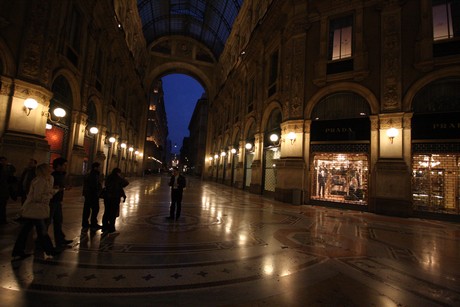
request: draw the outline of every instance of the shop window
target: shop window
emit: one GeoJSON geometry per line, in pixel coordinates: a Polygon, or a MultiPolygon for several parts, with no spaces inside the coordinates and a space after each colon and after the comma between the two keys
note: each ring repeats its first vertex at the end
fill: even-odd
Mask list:
{"type": "Polygon", "coordinates": [[[434,0],[432,8],[433,28],[433,39],[435,43],[433,46],[433,53],[435,57],[454,55],[460,53],[460,40],[458,39],[460,36],[460,1],[450,0],[434,0]]]}
{"type": "Polygon", "coordinates": [[[368,158],[367,154],[316,153],[314,156],[314,168],[312,181],[312,199],[315,200],[361,205],[367,205],[368,177],[368,158]]]}
{"type": "Polygon", "coordinates": [[[459,186],[460,156],[448,154],[421,154],[413,156],[412,169],[412,190],[414,211],[426,211],[438,213],[459,214],[459,191],[459,186]]]}

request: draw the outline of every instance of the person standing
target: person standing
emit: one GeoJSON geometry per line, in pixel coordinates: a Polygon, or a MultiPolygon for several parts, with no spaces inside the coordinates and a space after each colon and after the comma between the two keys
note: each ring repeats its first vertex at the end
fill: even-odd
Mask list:
{"type": "Polygon", "coordinates": [[[48,234],[45,221],[49,216],[50,212],[49,202],[53,195],[57,190],[53,189],[53,184],[54,180],[50,173],[50,166],[46,163],[42,163],[36,169],[36,178],[33,179],[30,185],[30,190],[22,208],[22,226],[15,243],[12,253],[13,260],[21,260],[27,258],[31,254],[26,254],[25,251],[28,236],[33,227],[35,226],[37,234],[37,238],[40,244],[43,248],[47,256],[54,256],[60,253],[53,246],[52,242],[48,234]]]}
{"type": "Polygon", "coordinates": [[[91,170],[89,174],[85,177],[83,187],[83,195],[85,198],[83,209],[82,218],[82,229],[88,229],[90,226],[92,231],[96,231],[103,228],[98,223],[97,217],[100,209],[99,204],[99,196],[101,192],[102,188],[100,171],[99,170],[100,166],[100,162],[94,162],[91,166],[91,170]],[[90,223],[88,220],[90,217],[90,223]]]}
{"type": "Polygon", "coordinates": [[[28,165],[24,170],[21,176],[19,184],[19,193],[21,197],[21,204],[24,204],[26,198],[29,191],[30,185],[32,181],[36,176],[36,174],[37,160],[31,158],[28,165]]]}
{"type": "Polygon", "coordinates": [[[119,215],[119,210],[121,197],[126,198],[123,187],[124,188],[130,183],[122,177],[120,168],[114,168],[111,173],[107,178],[105,182],[105,186],[104,205],[105,208],[103,216],[103,222],[102,231],[104,235],[107,234],[113,233],[116,231],[115,226],[116,219],[119,215]]]}
{"type": "Polygon", "coordinates": [[[178,220],[180,216],[181,212],[181,205],[183,190],[186,186],[186,180],[184,176],[180,174],[178,168],[174,166],[173,173],[170,179],[169,184],[171,188],[171,197],[170,214],[166,219],[173,220],[178,220]]]}
{"type": "Polygon", "coordinates": [[[14,176],[15,171],[15,167],[7,162],[7,158],[2,156],[0,159],[0,225],[7,224],[6,213],[6,209],[7,203],[9,198],[12,197],[11,193],[16,179],[14,176]]]}
{"type": "Polygon", "coordinates": [[[54,180],[54,188],[58,190],[56,194],[52,198],[49,204],[50,206],[50,223],[53,222],[53,228],[55,244],[58,247],[64,247],[73,242],[73,240],[69,240],[65,239],[65,235],[62,230],[63,216],[62,207],[62,203],[64,195],[65,186],[67,159],[60,157],[53,160],[53,168],[54,170],[51,175],[53,176],[54,180]]]}

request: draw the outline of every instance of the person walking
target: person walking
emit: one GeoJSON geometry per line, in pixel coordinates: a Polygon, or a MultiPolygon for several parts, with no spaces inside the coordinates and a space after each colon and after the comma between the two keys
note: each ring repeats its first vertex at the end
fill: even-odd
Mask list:
{"type": "Polygon", "coordinates": [[[119,210],[121,197],[126,197],[124,193],[124,188],[130,183],[122,177],[120,168],[114,168],[109,176],[106,178],[105,185],[104,206],[105,208],[102,221],[103,222],[102,231],[104,235],[114,233],[116,232],[115,225],[116,219],[119,215],[119,210]]]}
{"type": "Polygon", "coordinates": [[[0,225],[7,224],[6,212],[6,208],[8,200],[11,196],[15,200],[12,194],[12,190],[14,190],[14,186],[16,183],[16,179],[14,175],[16,169],[13,165],[9,164],[7,158],[2,156],[0,159],[0,225]]]}
{"type": "Polygon", "coordinates": [[[166,219],[173,220],[178,220],[180,216],[181,212],[181,205],[183,190],[186,186],[186,180],[184,176],[180,174],[178,168],[174,166],[173,173],[170,179],[169,184],[171,188],[171,197],[170,214],[166,219]]]}
{"type": "Polygon", "coordinates": [[[49,217],[50,211],[49,203],[57,189],[53,189],[54,178],[51,175],[50,166],[46,163],[42,163],[36,169],[36,177],[32,180],[27,198],[22,207],[22,226],[15,243],[12,253],[13,260],[21,260],[30,256],[32,254],[26,254],[25,249],[28,237],[31,230],[35,226],[37,234],[37,238],[39,243],[45,251],[45,255],[50,256],[54,256],[60,253],[54,247],[47,231],[45,220],[49,217]]]}
{"type": "Polygon", "coordinates": [[[83,208],[82,219],[82,230],[86,230],[90,227],[92,231],[96,231],[103,228],[98,223],[97,219],[100,207],[99,206],[99,196],[101,192],[102,188],[100,171],[99,170],[100,166],[100,162],[94,162],[91,166],[91,170],[89,174],[85,177],[83,187],[83,195],[85,199],[83,208]],[[90,217],[90,223],[88,220],[90,217]]]}
{"type": "Polygon", "coordinates": [[[63,218],[62,203],[64,195],[67,160],[64,158],[60,157],[53,160],[53,168],[54,170],[51,175],[53,176],[54,180],[54,188],[58,190],[56,194],[52,198],[49,204],[50,206],[50,223],[53,222],[53,229],[55,244],[58,247],[65,247],[69,244],[73,242],[73,240],[67,240],[62,230],[63,218]]]}

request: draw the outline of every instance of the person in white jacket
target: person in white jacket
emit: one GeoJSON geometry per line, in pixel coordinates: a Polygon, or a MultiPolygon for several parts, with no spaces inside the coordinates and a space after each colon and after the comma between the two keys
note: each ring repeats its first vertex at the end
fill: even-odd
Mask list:
{"type": "Polygon", "coordinates": [[[57,191],[53,188],[54,180],[51,174],[51,170],[49,165],[45,163],[38,165],[36,171],[36,176],[31,183],[27,198],[23,205],[22,209],[23,225],[15,243],[12,254],[13,260],[22,260],[32,255],[30,254],[26,254],[25,249],[29,233],[35,225],[37,234],[37,238],[44,250],[46,256],[54,256],[60,253],[54,247],[50,238],[47,232],[47,227],[45,221],[49,216],[49,202],[52,197],[57,191]]]}

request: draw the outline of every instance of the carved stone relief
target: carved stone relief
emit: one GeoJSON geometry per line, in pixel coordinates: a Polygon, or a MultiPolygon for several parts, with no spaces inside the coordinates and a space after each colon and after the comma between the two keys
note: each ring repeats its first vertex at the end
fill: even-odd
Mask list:
{"type": "Polygon", "coordinates": [[[383,44],[382,57],[382,109],[386,111],[392,111],[400,109],[401,101],[401,46],[400,39],[401,35],[400,30],[400,14],[383,15],[382,36],[383,44]]]}
{"type": "Polygon", "coordinates": [[[24,39],[27,41],[27,48],[24,48],[23,61],[20,61],[21,65],[19,70],[22,75],[29,78],[36,79],[39,77],[40,71],[39,72],[42,49],[44,44],[44,37],[47,14],[49,11],[49,1],[41,1],[40,3],[34,2],[30,5],[34,6],[30,8],[31,15],[30,16],[30,25],[24,39]]]}

